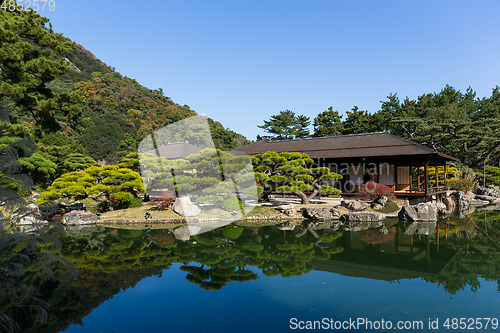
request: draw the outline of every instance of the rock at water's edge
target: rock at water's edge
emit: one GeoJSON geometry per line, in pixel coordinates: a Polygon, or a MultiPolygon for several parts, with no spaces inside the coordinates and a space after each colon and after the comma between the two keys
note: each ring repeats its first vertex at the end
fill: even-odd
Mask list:
{"type": "Polygon", "coordinates": [[[173,210],[178,214],[185,217],[194,217],[200,214],[201,210],[198,206],[192,203],[189,197],[185,196],[185,197],[177,197],[172,207],[173,210]]]}
{"type": "Polygon", "coordinates": [[[403,206],[398,215],[399,220],[419,221],[428,222],[437,221],[437,209],[435,204],[424,203],[420,203],[416,205],[411,205],[403,206]]]}

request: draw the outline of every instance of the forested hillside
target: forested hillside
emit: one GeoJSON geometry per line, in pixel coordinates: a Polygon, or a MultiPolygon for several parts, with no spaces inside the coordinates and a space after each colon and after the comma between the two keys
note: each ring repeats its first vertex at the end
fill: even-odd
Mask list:
{"type": "MultiPolygon", "coordinates": [[[[97,161],[106,164],[115,164],[128,153],[136,151],[138,143],[151,132],[174,122],[197,114],[193,109],[175,103],[159,89],[153,90],[142,86],[135,80],[122,75],[98,59],[89,51],[52,30],[49,20],[33,12],[0,10],[0,148],[22,139],[34,140],[38,149],[32,156],[19,156],[24,172],[29,173],[38,183],[47,178],[53,179],[71,170],[68,166],[80,163],[80,169],[93,165],[97,161]]],[[[240,135],[227,129],[219,122],[208,119],[216,147],[225,150],[234,148],[247,141],[240,135]]]]}

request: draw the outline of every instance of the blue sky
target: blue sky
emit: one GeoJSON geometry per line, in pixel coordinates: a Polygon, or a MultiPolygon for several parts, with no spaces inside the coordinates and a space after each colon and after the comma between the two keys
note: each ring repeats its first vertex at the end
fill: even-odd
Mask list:
{"type": "Polygon", "coordinates": [[[439,92],[447,83],[464,92],[470,85],[480,97],[488,97],[495,86],[500,84],[500,33],[500,0],[462,1],[458,0],[422,1],[399,0],[387,1],[318,1],[200,0],[178,1],[72,1],[56,0],[56,9],[39,13],[50,18],[54,29],[82,45],[122,74],[135,79],[141,84],[152,89],[162,88],[165,94],[178,104],[186,104],[200,114],[204,114],[252,140],[264,132],[256,127],[280,111],[288,109],[312,118],[331,106],[342,114],[356,105],[361,109],[376,112],[389,93],[397,93],[401,100],[407,96],[413,100],[424,93],[439,92]]]}

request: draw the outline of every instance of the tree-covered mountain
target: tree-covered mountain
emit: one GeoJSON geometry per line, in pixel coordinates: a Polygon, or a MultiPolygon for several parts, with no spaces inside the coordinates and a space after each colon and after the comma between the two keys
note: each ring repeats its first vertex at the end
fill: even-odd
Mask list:
{"type": "MultiPolygon", "coordinates": [[[[48,159],[56,163],[61,162],[71,153],[84,153],[94,159],[108,164],[115,163],[127,153],[136,150],[139,142],[150,133],[166,125],[196,114],[188,105],[181,106],[163,94],[162,89],[153,90],[142,86],[135,80],[122,75],[98,59],[89,51],[52,30],[48,19],[32,12],[0,10],[0,100],[3,108],[9,110],[10,118],[7,122],[11,126],[23,125],[26,129],[24,136],[35,140],[48,159]]],[[[220,123],[209,118],[209,125],[212,131],[216,147],[225,150],[234,148],[247,140],[240,135],[227,129],[220,123]]]]}

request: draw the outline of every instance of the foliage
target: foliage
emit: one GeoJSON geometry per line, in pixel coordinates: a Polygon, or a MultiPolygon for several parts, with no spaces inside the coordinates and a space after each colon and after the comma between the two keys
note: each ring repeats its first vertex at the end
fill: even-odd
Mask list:
{"type": "Polygon", "coordinates": [[[82,199],[90,197],[100,202],[103,210],[108,210],[109,207],[120,209],[138,206],[138,200],[135,199],[139,193],[144,193],[145,189],[140,174],[129,169],[123,168],[116,166],[94,166],[81,171],[76,171],[65,174],[55,180],[53,184],[45,191],[40,194],[40,200],[59,200],[64,198],[75,199],[82,199]]]}
{"type": "Polygon", "coordinates": [[[366,133],[373,132],[378,130],[372,123],[373,116],[366,111],[359,110],[357,106],[354,106],[351,111],[346,111],[347,116],[343,124],[343,129],[342,134],[344,135],[366,133]]]}
{"type": "Polygon", "coordinates": [[[313,136],[316,137],[335,136],[343,134],[344,129],[344,125],[342,122],[342,116],[338,112],[333,110],[333,107],[329,107],[328,110],[321,113],[315,118],[313,122],[314,128],[314,132],[313,136]]]}
{"type": "Polygon", "coordinates": [[[54,78],[68,71],[69,66],[62,56],[71,51],[72,42],[62,40],[61,34],[55,34],[52,29],[45,27],[49,20],[31,11],[10,11],[0,10],[0,51],[0,70],[0,94],[3,100],[13,100],[22,112],[31,115],[38,123],[57,129],[58,125],[55,119],[55,110],[67,116],[72,116],[77,114],[81,111],[76,104],[79,99],[79,94],[75,92],[58,94],[47,86],[54,78]]]}
{"type": "MultiPolygon", "coordinates": [[[[246,156],[241,156],[215,149],[206,148],[196,154],[192,154],[184,159],[169,160],[149,154],[140,154],[141,168],[142,174],[146,179],[146,189],[148,194],[153,190],[161,190],[168,189],[176,192],[177,196],[187,196],[194,197],[198,203],[209,202],[218,202],[236,193],[239,197],[243,194],[251,195],[251,191],[256,192],[255,178],[250,158],[246,156]]],[[[229,211],[240,210],[237,205],[229,211]]],[[[232,206],[228,202],[226,205],[232,206]]]]}
{"type": "Polygon", "coordinates": [[[280,192],[291,193],[298,195],[301,199],[303,204],[308,204],[319,192],[323,195],[340,194],[340,190],[333,187],[328,181],[337,180],[342,178],[342,176],[330,171],[328,167],[314,167],[310,165],[314,162],[307,154],[282,152],[281,154],[274,152],[266,152],[266,153],[255,156],[253,160],[256,179],[267,192],[274,189],[280,192]]]}
{"type": "MultiPolygon", "coordinates": [[[[485,166],[486,176],[486,186],[493,185],[500,186],[500,171],[499,167],[489,166],[491,165],[487,165],[485,166]]],[[[483,172],[483,168],[479,168],[475,170],[475,172],[478,180],[482,183],[484,178],[483,172]]]]}
{"type": "Polygon", "coordinates": [[[456,178],[452,181],[450,183],[450,187],[453,189],[467,193],[472,192],[477,183],[476,179],[476,175],[472,169],[467,168],[463,171],[459,171],[456,178]]]}
{"type": "Polygon", "coordinates": [[[83,154],[78,153],[74,153],[69,155],[68,156],[64,161],[62,167],[63,165],[64,172],[81,171],[93,166],[98,166],[99,164],[94,160],[90,157],[83,154]]]}
{"type": "Polygon", "coordinates": [[[367,182],[359,187],[359,191],[355,194],[357,198],[363,200],[374,200],[379,198],[385,195],[390,201],[395,199],[394,191],[391,187],[381,184],[373,182],[367,182]]]}
{"type": "Polygon", "coordinates": [[[262,129],[270,135],[272,140],[284,140],[300,138],[306,138],[310,136],[308,126],[310,125],[310,121],[308,117],[301,115],[295,115],[295,113],[289,110],[281,111],[278,115],[273,115],[269,121],[264,120],[264,125],[257,126],[262,129]]]}
{"type": "Polygon", "coordinates": [[[175,199],[176,198],[169,197],[171,198],[163,197],[158,197],[160,198],[155,198],[150,202],[147,204],[154,205],[157,209],[162,210],[164,210],[168,208],[169,207],[171,207],[175,199]]]}
{"type": "Polygon", "coordinates": [[[235,211],[239,211],[243,209],[243,205],[240,199],[236,197],[230,197],[223,200],[221,205],[222,209],[223,209],[230,212],[235,211]]]}

